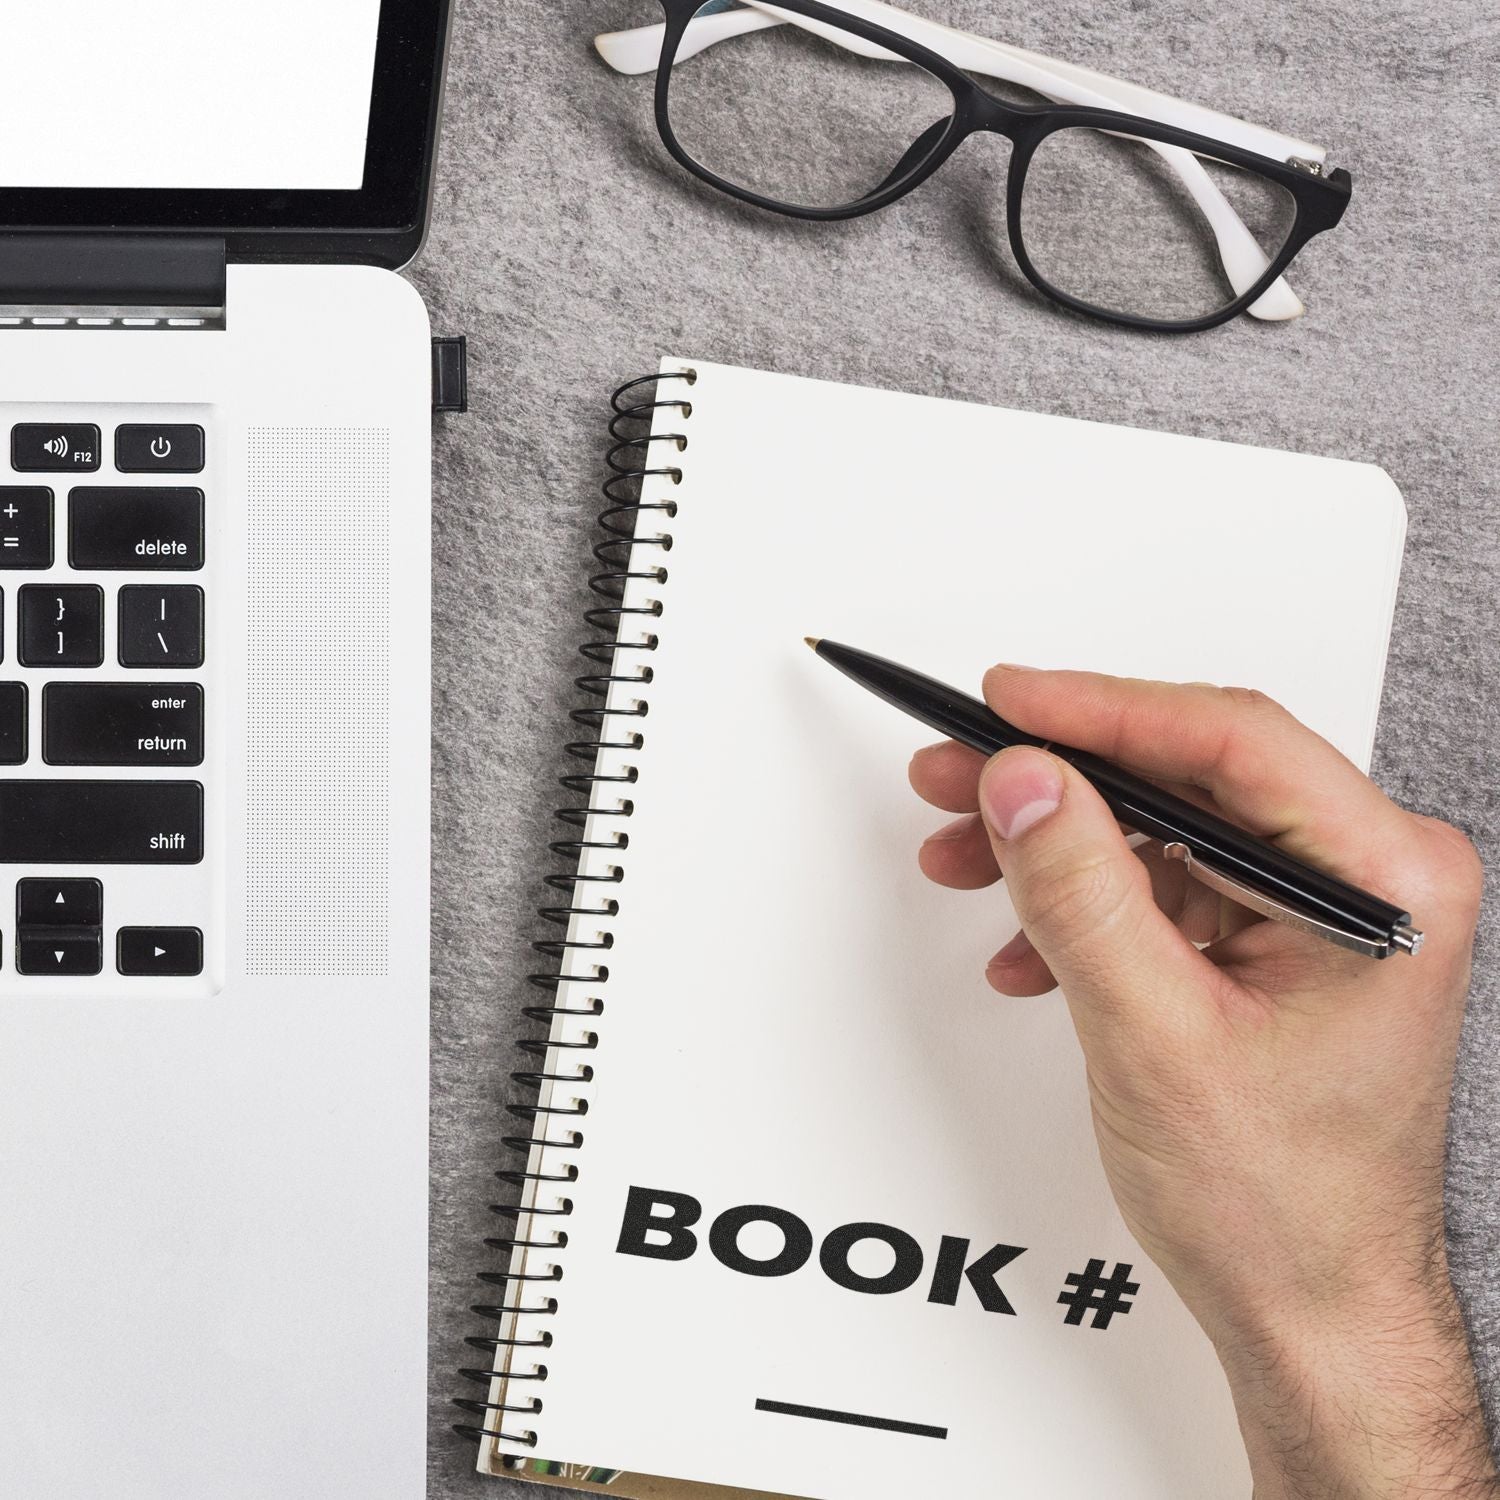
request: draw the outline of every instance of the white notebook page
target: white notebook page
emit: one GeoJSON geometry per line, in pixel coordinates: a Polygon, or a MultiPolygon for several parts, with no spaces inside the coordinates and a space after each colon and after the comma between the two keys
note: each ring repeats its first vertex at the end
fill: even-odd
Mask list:
{"type": "MultiPolygon", "coordinates": [[[[1364,765],[1372,745],[1406,517],[1397,491],[1378,468],[693,363],[697,384],[663,383],[659,397],[690,396],[692,417],[658,413],[657,432],[683,431],[682,482],[650,481],[646,497],[677,501],[675,519],[645,513],[638,534],[672,533],[671,552],[637,546],[635,568],[668,567],[667,581],[634,584],[632,601],[661,600],[650,687],[616,690],[613,707],[647,700],[640,752],[607,756],[602,770],[638,766],[629,820],[594,818],[592,839],[629,830],[625,852],[592,855],[586,869],[622,868],[617,918],[574,924],[580,941],[612,930],[607,983],[567,985],[568,1003],[603,997],[595,1051],[565,1055],[556,1071],[591,1062],[591,1084],[553,1087],[553,1104],[588,1099],[580,1150],[551,1155],[544,1170],[579,1169],[568,1193],[567,1248],[529,1261],[564,1273],[518,1300],[555,1296],[557,1311],[513,1333],[551,1332],[544,1383],[510,1384],[508,1401],[542,1400],[541,1412],[504,1421],[538,1434],[533,1456],[838,1500],[937,1494],[1127,1500],[1249,1496],[1249,1477],[1223,1377],[1205,1337],[1120,1222],[1097,1159],[1079,1051],[1060,997],[1004,999],[985,985],[985,961],[1015,931],[1003,887],[963,894],[930,886],[914,862],[919,840],[944,820],[906,787],[909,754],[935,737],[817,661],[802,639],[823,634],[903,661],[974,692],[993,660],[1253,685],[1268,691],[1364,765]],[[789,1275],[747,1275],[714,1257],[709,1225],[736,1205],[773,1205],[808,1226],[812,1254],[789,1275]],[[907,1289],[876,1294],[839,1285],[820,1266],[825,1236],[847,1223],[887,1225],[916,1241],[922,1270],[907,1289]],[[693,1254],[671,1261],[617,1250],[631,1187],[687,1195],[702,1205],[693,1254]],[[954,1300],[929,1300],[944,1236],[970,1241],[966,1264],[998,1244],[1021,1250],[992,1278],[1013,1312],[989,1310],[963,1277],[954,1300]],[[1059,1294],[1096,1258],[1139,1285],[1128,1312],[1069,1325],[1059,1294]],[[878,1418],[932,1431],[892,1430],[757,1409],[757,1400],[878,1418]]],[[[894,1247],[866,1238],[844,1257],[854,1275],[878,1280],[898,1263],[894,1247]]],[[[751,1222],[735,1242],[743,1256],[771,1261],[789,1241],[783,1230],[751,1222]]]]}

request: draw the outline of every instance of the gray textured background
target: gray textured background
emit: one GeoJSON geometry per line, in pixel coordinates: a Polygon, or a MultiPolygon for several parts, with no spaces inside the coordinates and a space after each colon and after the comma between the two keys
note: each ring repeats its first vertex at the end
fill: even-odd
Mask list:
{"type": "MultiPolygon", "coordinates": [[[[1354,201],[1340,229],[1314,242],[1292,278],[1311,310],[1291,326],[1237,324],[1189,339],[1141,336],[1077,320],[1040,302],[1010,270],[995,202],[1006,144],[977,137],[916,195],[865,221],[818,227],[757,214],[711,194],[665,159],[650,120],[650,81],[612,75],[590,50],[591,33],[658,18],[649,0],[461,0],[452,45],[446,128],[431,237],[413,272],[440,331],[469,334],[473,408],[438,425],[435,503],[435,832],[430,1495],[535,1494],[527,1487],[474,1477],[471,1449],[446,1430],[464,1334],[484,1331],[469,1313],[494,1183],[512,1050],[561,759],[610,388],[667,352],[1379,462],[1397,479],[1412,523],[1374,771],[1407,804],[1456,822],[1500,860],[1497,536],[1495,119],[1499,22],[1490,0],[1241,0],[1069,0],[1009,7],[978,0],[919,0],[925,14],[1139,81],[1322,142],[1356,177],[1354,201]]],[[[1452,1125],[1449,1229],[1491,1411],[1500,1405],[1500,1000],[1493,889],[1481,937],[1452,1125]]]]}

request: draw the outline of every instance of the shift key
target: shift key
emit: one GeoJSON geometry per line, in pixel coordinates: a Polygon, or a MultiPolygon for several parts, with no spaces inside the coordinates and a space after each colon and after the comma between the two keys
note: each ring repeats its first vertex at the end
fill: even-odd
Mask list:
{"type": "Polygon", "coordinates": [[[69,499],[69,562],[74,569],[119,570],[199,570],[204,564],[204,496],[201,489],[181,487],[89,487],[72,488],[69,499]]]}
{"type": "Polygon", "coordinates": [[[87,780],[0,780],[0,863],[36,865],[55,864],[195,864],[203,858],[203,788],[197,781],[87,780]]]}

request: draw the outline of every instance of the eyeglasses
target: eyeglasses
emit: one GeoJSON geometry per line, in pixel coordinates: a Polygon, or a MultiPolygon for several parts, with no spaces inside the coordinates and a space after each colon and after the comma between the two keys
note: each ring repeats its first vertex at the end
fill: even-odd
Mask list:
{"type": "Polygon", "coordinates": [[[1295,318],[1305,309],[1281,274],[1311,237],[1336,225],[1349,201],[1352,180],[1344,169],[1326,170],[1324,149],[1121,80],[912,16],[876,0],[778,0],[661,0],[666,22],[598,36],[594,45],[610,65],[624,74],[656,71],[655,114],[662,140],[676,161],[714,187],[759,207],[808,220],[838,220],[868,213],[896,201],[931,176],[971,133],[994,131],[1012,142],[1006,198],[1009,243],[1021,271],[1040,292],[1069,308],[1132,327],[1185,332],[1216,326],[1244,311],[1265,321],[1295,318]],[[1051,103],[1014,103],[975,83],[970,74],[1019,86],[1051,103]]]}

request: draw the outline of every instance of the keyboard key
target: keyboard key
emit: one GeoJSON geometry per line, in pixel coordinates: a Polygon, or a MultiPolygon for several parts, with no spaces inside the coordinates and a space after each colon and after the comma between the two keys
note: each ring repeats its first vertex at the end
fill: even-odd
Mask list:
{"type": "Polygon", "coordinates": [[[188,976],[201,974],[203,966],[201,929],[193,927],[133,927],[120,929],[117,938],[117,969],[123,975],[170,976],[188,976]]]}
{"type": "Polygon", "coordinates": [[[98,927],[54,929],[40,928],[18,928],[16,945],[16,964],[18,972],[27,975],[51,975],[74,976],[99,974],[102,968],[102,932],[98,927]]]}
{"type": "Polygon", "coordinates": [[[40,878],[23,878],[17,882],[17,927],[56,926],[99,927],[103,918],[102,882],[92,878],[63,878],[51,880],[40,878]]]}
{"type": "Polygon", "coordinates": [[[0,486],[0,569],[47,569],[53,564],[53,491],[44,487],[0,486]]]}
{"type": "Polygon", "coordinates": [[[11,435],[11,467],[19,472],[95,471],[100,465],[100,430],[96,425],[84,423],[23,423],[13,427],[11,435]]]}
{"type": "Polygon", "coordinates": [[[202,427],[182,424],[120,425],[115,432],[115,468],[124,473],[153,472],[197,473],[204,468],[204,436],[202,427]]]}
{"type": "Polygon", "coordinates": [[[11,765],[24,763],[28,757],[28,690],[26,684],[18,682],[0,682],[0,764],[11,765]]]}
{"type": "Polygon", "coordinates": [[[0,863],[45,864],[195,864],[203,858],[203,788],[197,781],[0,780],[0,863]]]}
{"type": "Polygon", "coordinates": [[[198,667],[204,661],[204,598],[202,589],[194,585],[130,585],[119,589],[118,660],[123,667],[198,667]]]}
{"type": "Polygon", "coordinates": [[[50,765],[108,766],[201,765],[204,753],[203,687],[195,683],[119,683],[73,682],[46,684],[42,697],[42,758],[50,765]]]}
{"type": "Polygon", "coordinates": [[[69,491],[69,562],[75,569],[132,570],[197,570],[204,565],[204,492],[195,488],[131,488],[83,487],[69,491]]]}
{"type": "Polygon", "coordinates": [[[19,658],[22,665],[50,667],[93,667],[103,662],[103,589],[93,585],[28,585],[21,587],[19,601],[19,658]]]}

